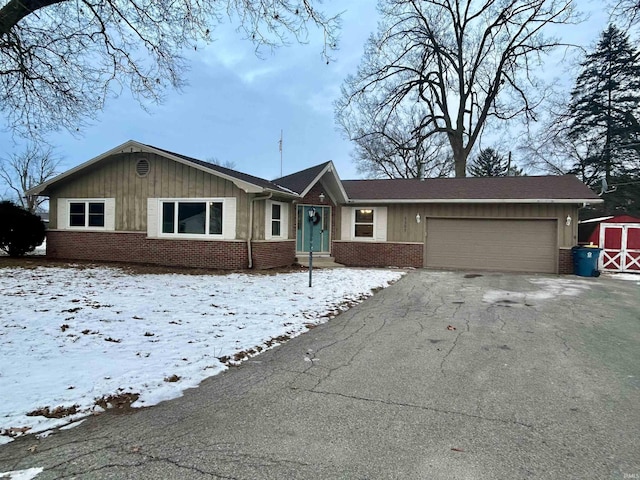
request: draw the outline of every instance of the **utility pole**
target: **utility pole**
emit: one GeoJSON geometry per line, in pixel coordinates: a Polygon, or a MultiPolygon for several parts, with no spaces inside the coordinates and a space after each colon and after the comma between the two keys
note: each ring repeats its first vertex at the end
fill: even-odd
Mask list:
{"type": "Polygon", "coordinates": [[[283,131],[281,128],[281,136],[279,141],[280,161],[280,177],[284,176],[283,175],[283,131]]]}

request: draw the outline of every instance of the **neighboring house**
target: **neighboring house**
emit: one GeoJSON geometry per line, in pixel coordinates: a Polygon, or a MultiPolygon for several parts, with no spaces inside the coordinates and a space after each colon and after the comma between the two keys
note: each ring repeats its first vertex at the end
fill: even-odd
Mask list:
{"type": "Polygon", "coordinates": [[[50,219],[46,255],[55,258],[118,261],[226,269],[269,268],[290,265],[313,250],[314,255],[333,257],[337,263],[353,266],[382,266],[450,268],[558,273],[572,272],[571,247],[577,243],[578,209],[588,203],[601,203],[600,199],[574,176],[514,177],[408,180],[340,180],[332,161],[275,180],[269,181],[131,140],[27,192],[50,197],[50,219]]]}
{"type": "Polygon", "coordinates": [[[640,218],[624,215],[597,218],[581,221],[579,227],[579,244],[595,244],[604,250],[599,258],[599,269],[608,271],[640,273],[640,218]]]}

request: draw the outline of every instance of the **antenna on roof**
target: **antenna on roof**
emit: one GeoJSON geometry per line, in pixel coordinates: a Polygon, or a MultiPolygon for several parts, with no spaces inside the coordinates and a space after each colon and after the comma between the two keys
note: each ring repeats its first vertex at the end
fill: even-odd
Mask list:
{"type": "Polygon", "coordinates": [[[611,193],[616,191],[617,187],[616,185],[612,185],[609,189],[608,184],[606,178],[602,178],[601,181],[601,191],[598,195],[598,196],[602,196],[604,194],[611,193]]]}
{"type": "Polygon", "coordinates": [[[279,141],[280,161],[280,177],[284,176],[283,175],[283,131],[281,128],[281,136],[279,141]]]}

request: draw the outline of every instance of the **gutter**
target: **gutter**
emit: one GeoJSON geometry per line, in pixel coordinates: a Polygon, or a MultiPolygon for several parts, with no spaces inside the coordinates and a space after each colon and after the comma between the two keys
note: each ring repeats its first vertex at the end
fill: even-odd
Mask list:
{"type": "Polygon", "coordinates": [[[347,204],[466,204],[470,203],[481,204],[568,204],[603,203],[603,199],[422,199],[418,198],[414,199],[371,199],[349,198],[347,204]]]}
{"type": "Polygon", "coordinates": [[[267,200],[273,197],[273,193],[269,193],[268,195],[260,197],[255,197],[250,200],[249,223],[249,229],[247,242],[248,260],[248,268],[251,269],[253,268],[252,255],[252,246],[251,246],[253,238],[253,220],[254,202],[260,200],[267,200]]]}

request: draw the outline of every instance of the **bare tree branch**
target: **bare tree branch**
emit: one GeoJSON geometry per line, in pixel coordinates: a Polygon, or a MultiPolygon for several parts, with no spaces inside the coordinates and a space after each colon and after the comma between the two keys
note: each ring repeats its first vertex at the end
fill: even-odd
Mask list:
{"type": "Polygon", "coordinates": [[[18,153],[14,153],[6,158],[0,158],[0,178],[9,188],[18,204],[34,214],[42,203],[48,200],[44,197],[25,195],[28,190],[46,181],[56,175],[58,166],[61,160],[50,147],[45,149],[33,145],[18,153]]]}
{"type": "Polygon", "coordinates": [[[226,17],[235,22],[245,37],[255,44],[258,51],[264,48],[273,49],[293,41],[307,42],[310,25],[318,27],[325,35],[321,53],[328,62],[330,52],[336,48],[340,16],[327,16],[317,9],[322,0],[0,0],[0,111],[5,115],[10,129],[19,135],[38,138],[45,132],[62,128],[74,133],[96,117],[109,96],[117,95],[126,87],[142,105],[160,102],[167,88],[182,88],[187,64],[182,55],[185,49],[196,49],[199,43],[211,41],[212,32],[226,17]]]}
{"type": "Polygon", "coordinates": [[[352,156],[359,172],[370,178],[419,178],[449,176],[454,166],[451,157],[444,152],[445,146],[441,140],[429,135],[423,135],[417,126],[425,114],[417,105],[410,109],[395,109],[393,115],[381,121],[376,115],[367,97],[360,97],[357,114],[338,118],[345,135],[352,139],[355,146],[352,156]]]}
{"type": "Polygon", "coordinates": [[[615,0],[610,4],[611,8],[611,12],[610,16],[613,21],[621,24],[626,28],[636,25],[640,19],[640,0],[615,0]]]}
{"type": "Polygon", "coordinates": [[[580,20],[571,0],[491,0],[477,1],[465,0],[380,0],[379,6],[383,19],[376,34],[370,37],[357,73],[345,81],[342,100],[337,103],[337,117],[357,116],[358,98],[367,96],[375,99],[371,106],[377,125],[386,125],[395,111],[421,104],[425,113],[416,128],[422,137],[445,137],[454,158],[456,176],[465,176],[467,158],[481,136],[487,123],[512,119],[521,116],[528,120],[535,118],[535,111],[546,94],[536,71],[541,66],[543,57],[562,43],[556,39],[542,34],[549,25],[574,24],[580,20]]]}

